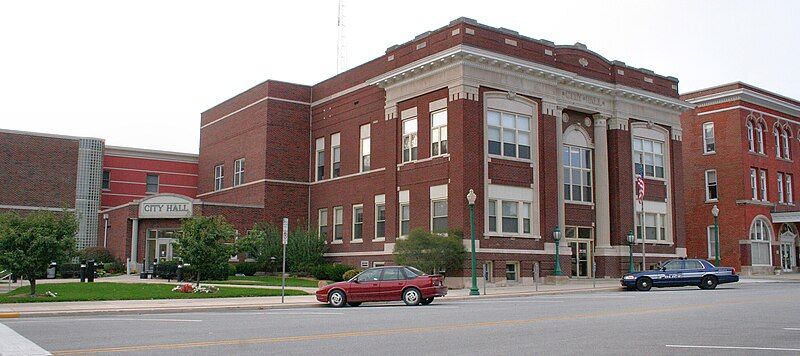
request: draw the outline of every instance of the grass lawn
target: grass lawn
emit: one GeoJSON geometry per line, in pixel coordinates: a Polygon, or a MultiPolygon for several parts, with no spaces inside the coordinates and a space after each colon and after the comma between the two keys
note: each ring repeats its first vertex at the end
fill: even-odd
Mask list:
{"type": "MultiPolygon", "coordinates": [[[[208,281],[207,283],[229,284],[252,285],[275,286],[281,286],[281,278],[278,276],[229,276],[227,281],[208,281]]],[[[286,286],[291,287],[301,287],[318,288],[318,280],[292,277],[286,277],[286,286]]]]}
{"type": "MultiPolygon", "coordinates": [[[[0,303],[46,302],[71,301],[131,300],[166,299],[222,298],[235,297],[280,296],[280,289],[267,289],[223,287],[216,293],[183,293],[170,291],[175,285],[163,284],[140,284],[99,282],[93,283],[72,283],[61,283],[41,284],[37,285],[37,294],[43,294],[49,291],[56,293],[57,297],[42,296],[34,298],[29,297],[30,287],[26,286],[15,289],[8,293],[0,293],[0,303]]],[[[287,289],[285,295],[307,295],[304,291],[287,289]]]]}

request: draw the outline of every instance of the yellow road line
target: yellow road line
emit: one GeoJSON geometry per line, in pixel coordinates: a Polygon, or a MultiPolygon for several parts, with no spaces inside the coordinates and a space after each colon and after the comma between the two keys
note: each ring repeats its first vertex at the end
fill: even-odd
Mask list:
{"type": "Polygon", "coordinates": [[[2,312],[4,313],[0,313],[0,319],[9,318],[18,318],[20,317],[20,313],[16,312],[2,312]]]}
{"type": "Polygon", "coordinates": [[[769,300],[789,300],[789,297],[778,297],[774,298],[758,298],[698,305],[669,307],[646,309],[633,309],[592,313],[542,317],[527,319],[504,320],[418,327],[334,333],[262,338],[236,339],[165,344],[143,345],[55,351],[51,351],[53,355],[72,355],[96,353],[125,352],[178,349],[235,345],[265,344],[285,342],[308,341],[367,336],[393,335],[411,333],[417,333],[436,332],[497,326],[509,326],[530,324],[548,321],[565,321],[589,318],[630,316],[680,311],[685,311],[742,304],[759,303],[769,300]]]}

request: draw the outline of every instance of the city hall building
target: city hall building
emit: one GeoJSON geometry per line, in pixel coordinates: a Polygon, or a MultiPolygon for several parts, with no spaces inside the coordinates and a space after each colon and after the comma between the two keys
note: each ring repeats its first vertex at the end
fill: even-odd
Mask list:
{"type": "Polygon", "coordinates": [[[693,257],[715,259],[717,250],[715,228],[711,211],[715,204],[719,210],[719,255],[723,266],[733,266],[746,274],[772,274],[775,270],[788,272],[797,271],[800,258],[800,238],[798,234],[800,211],[796,186],[800,171],[800,166],[795,162],[800,154],[800,101],[795,100],[745,83],[737,82],[683,94],[682,98],[698,107],[683,114],[682,119],[687,140],[684,152],[686,191],[687,234],[691,237],[687,242],[688,254],[693,257]]]}

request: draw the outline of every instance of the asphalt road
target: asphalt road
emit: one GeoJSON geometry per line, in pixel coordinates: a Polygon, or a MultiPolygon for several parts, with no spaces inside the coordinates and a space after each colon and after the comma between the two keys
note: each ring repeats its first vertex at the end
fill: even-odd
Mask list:
{"type": "Polygon", "coordinates": [[[738,355],[800,353],[800,283],[738,283],[707,292],[694,287],[654,290],[646,293],[620,291],[493,299],[438,301],[429,306],[407,307],[398,303],[365,305],[355,308],[313,308],[255,311],[37,318],[1,321],[20,335],[55,355],[114,354],[200,355],[287,354],[431,354],[442,355],[579,354],[699,354],[738,355]]]}

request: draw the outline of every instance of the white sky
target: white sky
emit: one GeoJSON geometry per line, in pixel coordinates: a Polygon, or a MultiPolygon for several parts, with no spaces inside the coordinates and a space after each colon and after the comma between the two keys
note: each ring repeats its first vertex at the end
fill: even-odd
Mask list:
{"type": "MultiPolygon", "coordinates": [[[[0,4],[0,128],[105,138],[106,144],[197,153],[201,112],[269,78],[312,85],[336,74],[337,1],[138,1],[6,1],[0,4]]],[[[682,92],[740,80],[800,100],[800,1],[519,1],[393,1],[345,0],[347,64],[351,67],[382,55],[387,47],[413,39],[418,34],[444,26],[457,17],[467,16],[487,25],[512,29],[523,35],[564,44],[579,42],[610,60],[618,60],[679,78],[682,92]]]]}

